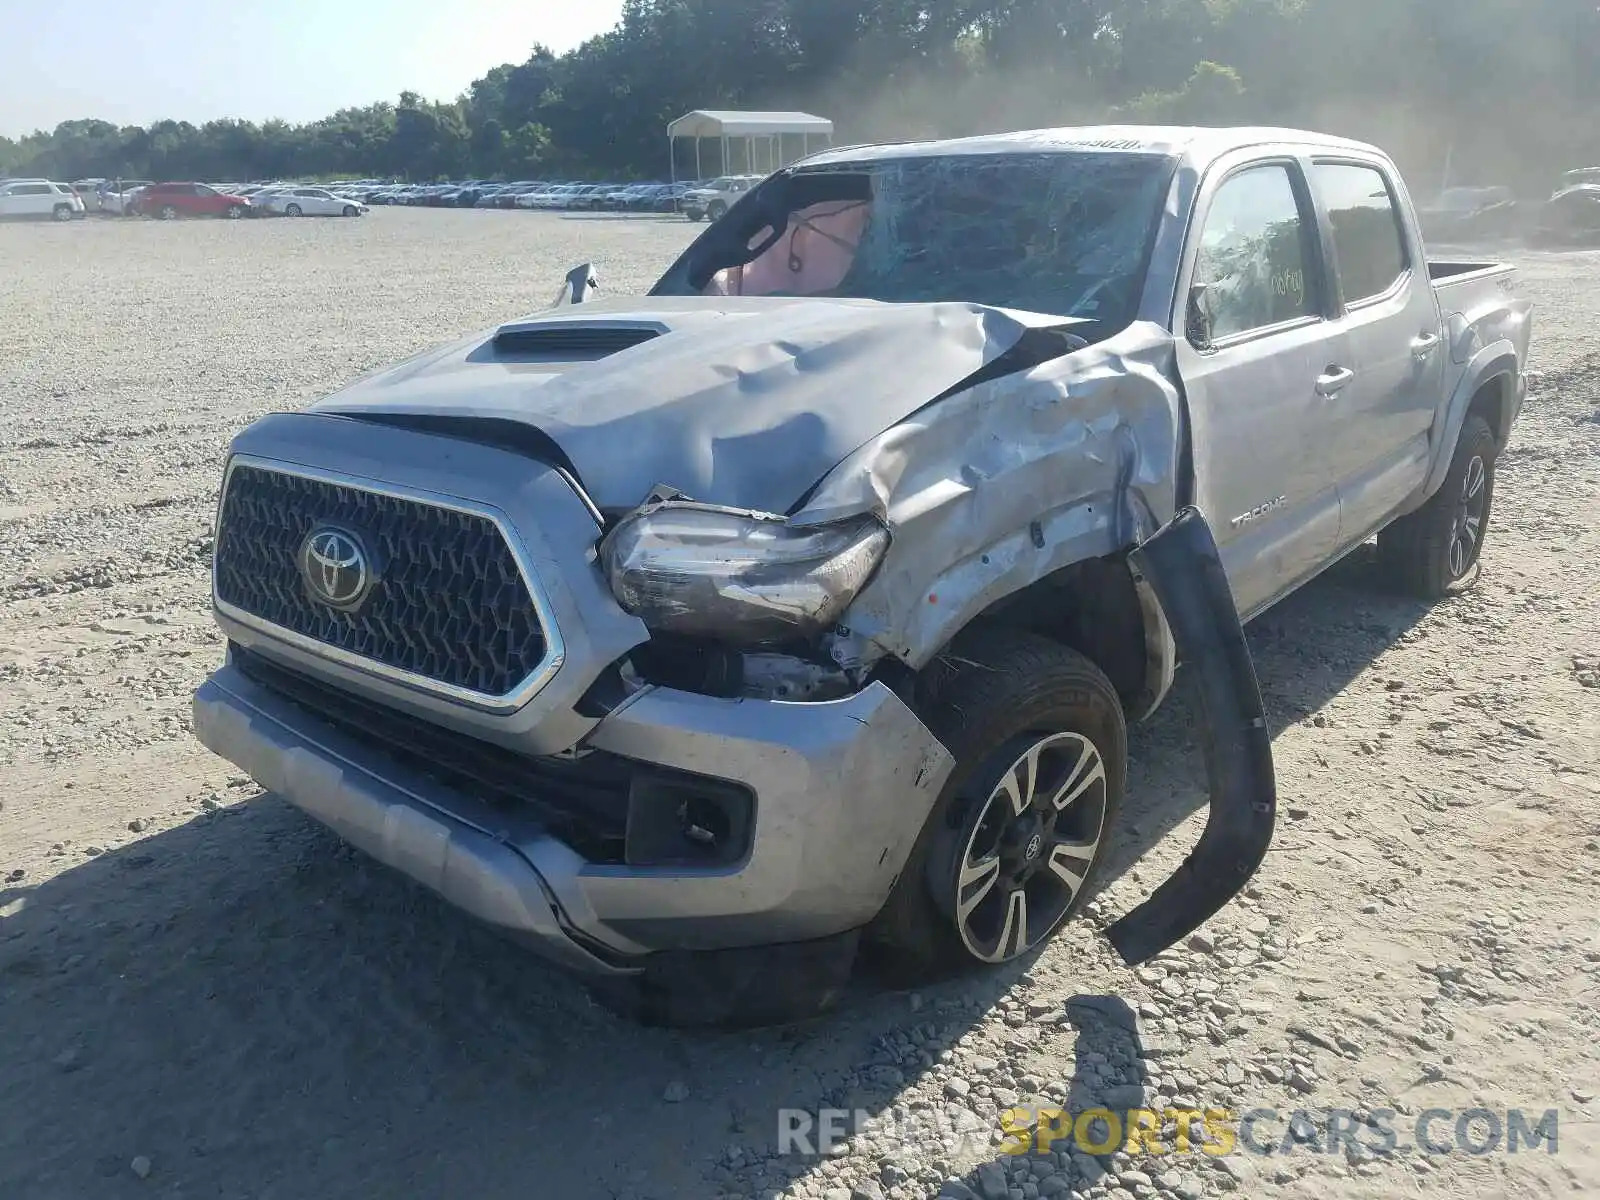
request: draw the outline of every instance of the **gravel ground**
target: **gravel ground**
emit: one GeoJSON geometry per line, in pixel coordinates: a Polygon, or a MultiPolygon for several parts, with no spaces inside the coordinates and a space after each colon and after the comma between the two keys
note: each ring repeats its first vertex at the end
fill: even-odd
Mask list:
{"type": "Polygon", "coordinates": [[[368,369],[545,304],[568,266],[592,257],[609,291],[640,289],[696,229],[680,221],[382,210],[363,220],[0,227],[0,953],[0,1195],[10,1198],[451,1196],[924,1198],[1086,1196],[1545,1197],[1600,1186],[1595,1136],[1600,928],[1600,387],[1598,254],[1526,255],[1522,288],[1540,304],[1534,354],[1544,379],[1503,462],[1481,586],[1431,610],[1378,594],[1359,555],[1255,623],[1250,635],[1275,728],[1284,821],[1273,853],[1247,894],[1181,949],[1129,974],[1094,935],[1177,862],[1197,832],[1202,783],[1186,694],[1134,734],[1130,799],[1105,893],[1028,968],[905,994],[863,984],[839,1013],[813,1026],[747,1035],[687,1036],[620,1023],[569,982],[353,852],[199,748],[188,732],[187,698],[221,650],[206,610],[209,529],[220,460],[228,435],[260,412],[299,405],[368,369]],[[1276,1110],[1254,1132],[1275,1154],[1136,1153],[1003,1155],[995,1148],[1000,1110],[1031,1102],[1276,1110]],[[837,1107],[881,1116],[827,1157],[780,1153],[778,1110],[837,1107]],[[1558,1113],[1558,1142],[1506,1153],[1511,1109],[1558,1113]],[[1454,1116],[1474,1107],[1494,1114],[1503,1142],[1486,1155],[1460,1149],[1454,1116]],[[1451,1110],[1426,1131],[1451,1154],[1372,1153],[1386,1109],[1400,1147],[1411,1147],[1426,1109],[1451,1110]],[[1348,1112],[1362,1137],[1335,1141],[1348,1112]]]}

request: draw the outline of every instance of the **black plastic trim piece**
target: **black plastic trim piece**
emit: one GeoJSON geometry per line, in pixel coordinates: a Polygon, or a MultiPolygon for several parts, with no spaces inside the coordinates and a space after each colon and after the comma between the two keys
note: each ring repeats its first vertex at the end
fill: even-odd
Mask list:
{"type": "Polygon", "coordinates": [[[1147,899],[1105,931],[1108,939],[1128,966],[1143,963],[1198,928],[1244,888],[1264,858],[1273,836],[1276,816],[1276,786],[1270,739],[1261,694],[1241,622],[1210,526],[1198,508],[1188,507],[1129,554],[1129,565],[1149,582],[1164,610],[1184,665],[1197,677],[1201,701],[1202,744],[1207,768],[1210,810],[1205,830],[1185,862],[1147,899]]]}

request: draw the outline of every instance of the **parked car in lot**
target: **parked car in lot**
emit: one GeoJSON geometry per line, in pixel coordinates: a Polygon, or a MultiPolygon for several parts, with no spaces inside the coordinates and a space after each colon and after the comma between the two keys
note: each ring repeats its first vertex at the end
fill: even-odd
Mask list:
{"type": "Polygon", "coordinates": [[[678,201],[688,189],[682,184],[649,183],[636,185],[606,194],[603,200],[603,208],[616,211],[655,212],[674,212],[678,201]]]}
{"type": "Polygon", "coordinates": [[[72,181],[70,186],[83,202],[87,213],[101,212],[101,198],[104,187],[108,181],[100,177],[92,177],[72,181]]]}
{"type": "Polygon", "coordinates": [[[680,202],[680,207],[689,220],[696,222],[707,219],[714,221],[719,220],[736,201],[763,177],[753,175],[725,176],[714,180],[706,186],[687,190],[680,202]]]}
{"type": "Polygon", "coordinates": [[[1206,830],[1179,872],[1106,932],[1124,962],[1138,964],[1187,936],[1247,884],[1273,837],[1276,796],[1268,724],[1241,626],[1376,535],[1376,581],[1430,600],[1471,586],[1491,519],[1497,465],[1523,405],[1532,311],[1503,263],[1428,260],[1414,207],[1392,160],[1366,144],[1293,130],[1113,127],[833,150],[774,173],[692,243],[644,296],[593,301],[593,268],[574,270],[556,307],[435,349],[296,411],[263,416],[234,438],[221,476],[212,591],[226,657],[193,698],[193,729],[204,744],[366,851],[591,979],[630,1010],[667,1022],[769,1021],[827,1007],[864,944],[930,973],[1025,959],[1086,902],[1117,830],[1127,777],[1127,726],[1160,706],[1180,662],[1194,683],[1211,794],[1206,830]]]}
{"type": "Polygon", "coordinates": [[[86,213],[84,202],[70,185],[43,179],[14,179],[0,181],[0,219],[49,219],[67,221],[84,217],[86,213]]]}
{"type": "Polygon", "coordinates": [[[1573,187],[1582,184],[1600,184],[1600,165],[1569,170],[1564,172],[1561,182],[1552,195],[1559,195],[1573,187]]]}
{"type": "Polygon", "coordinates": [[[499,187],[492,195],[481,198],[479,202],[480,206],[508,209],[518,207],[518,196],[541,190],[549,185],[542,181],[516,181],[499,187]]]}
{"type": "Polygon", "coordinates": [[[1541,206],[1537,220],[1529,239],[1536,246],[1577,246],[1600,245],[1600,182],[1576,185],[1559,192],[1541,206]]]}
{"type": "Polygon", "coordinates": [[[103,182],[99,195],[99,208],[103,212],[119,216],[130,215],[129,206],[136,203],[137,194],[145,187],[149,186],[150,181],[114,179],[103,182]]]}
{"type": "Polygon", "coordinates": [[[1466,240],[1507,236],[1515,232],[1519,206],[1512,188],[1502,186],[1446,188],[1433,202],[1419,207],[1419,216],[1425,237],[1433,241],[1466,240]]]}
{"type": "Polygon", "coordinates": [[[259,191],[252,202],[255,208],[266,213],[294,218],[304,216],[332,216],[355,217],[364,215],[369,209],[365,203],[335,195],[326,188],[314,187],[285,187],[259,191]]]}
{"type": "Polygon", "coordinates": [[[204,183],[194,182],[157,182],[143,188],[134,202],[134,209],[138,215],[152,216],[164,221],[186,216],[191,217],[212,216],[236,219],[250,215],[251,201],[246,197],[223,191],[204,183]]]}
{"type": "Polygon", "coordinates": [[[559,184],[519,194],[516,198],[515,206],[519,208],[542,209],[552,209],[565,207],[571,197],[575,195],[581,185],[571,184],[559,184]]]}

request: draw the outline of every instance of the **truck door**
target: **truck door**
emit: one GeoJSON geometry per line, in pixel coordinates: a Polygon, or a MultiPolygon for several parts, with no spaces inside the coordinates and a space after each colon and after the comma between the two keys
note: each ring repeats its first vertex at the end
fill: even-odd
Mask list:
{"type": "Polygon", "coordinates": [[[1377,163],[1320,158],[1313,161],[1311,176],[1331,245],[1331,275],[1342,312],[1340,323],[1349,338],[1355,381],[1329,402],[1341,415],[1325,448],[1338,478],[1343,518],[1342,544],[1353,544],[1371,535],[1422,482],[1430,465],[1430,432],[1442,395],[1444,365],[1447,353],[1439,308],[1420,241],[1409,236],[1395,183],[1377,163]]]}
{"type": "Polygon", "coordinates": [[[1340,522],[1337,482],[1322,454],[1334,410],[1329,402],[1355,378],[1347,363],[1347,343],[1332,321],[1313,201],[1300,162],[1287,156],[1244,163],[1207,180],[1199,192],[1180,279],[1180,311],[1190,314],[1177,330],[1177,362],[1189,402],[1195,500],[1211,523],[1240,615],[1249,618],[1321,567],[1337,544],[1340,522]]]}

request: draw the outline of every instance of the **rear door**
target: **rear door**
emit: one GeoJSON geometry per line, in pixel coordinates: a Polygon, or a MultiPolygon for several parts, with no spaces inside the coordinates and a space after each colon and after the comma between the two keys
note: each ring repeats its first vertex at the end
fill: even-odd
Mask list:
{"type": "Polygon", "coordinates": [[[1314,205],[1301,160],[1289,154],[1226,160],[1208,174],[1197,196],[1180,281],[1176,355],[1190,410],[1195,499],[1215,531],[1237,607],[1247,619],[1321,568],[1337,543],[1340,521],[1337,481],[1321,454],[1335,414],[1328,401],[1353,379],[1346,342],[1336,325],[1314,205]],[[1190,294],[1198,294],[1199,323],[1182,319],[1190,294]]]}
{"type": "Polygon", "coordinates": [[[1380,162],[1340,156],[1314,159],[1310,171],[1326,231],[1332,279],[1356,379],[1328,402],[1336,417],[1323,448],[1338,478],[1343,515],[1342,545],[1356,544],[1378,529],[1424,480],[1430,464],[1430,434],[1441,397],[1447,352],[1441,318],[1420,240],[1406,225],[1400,185],[1380,162]]]}
{"type": "Polygon", "coordinates": [[[5,190],[4,200],[0,200],[0,215],[19,217],[47,216],[52,213],[56,200],[51,185],[47,183],[14,183],[5,190]]]}

